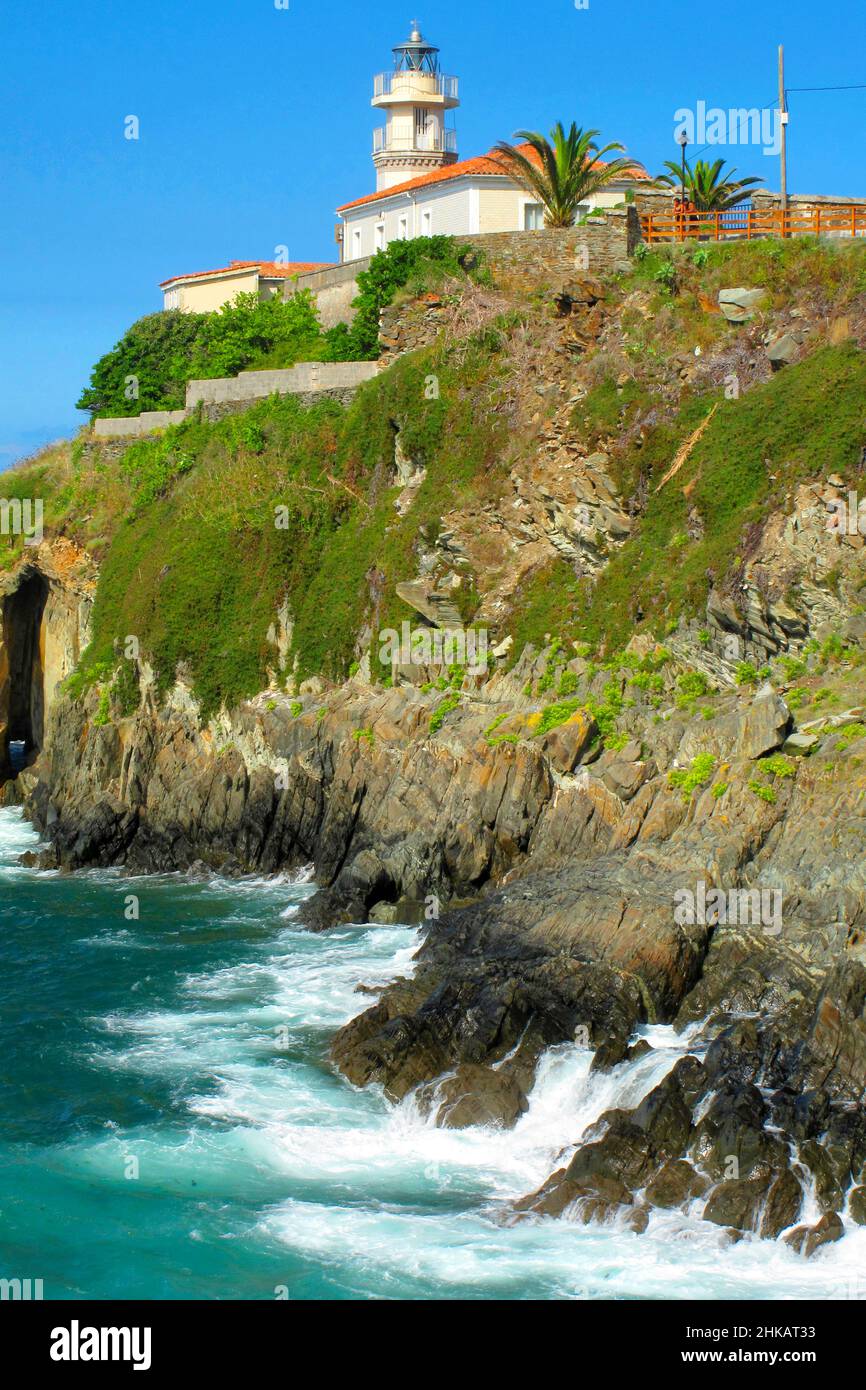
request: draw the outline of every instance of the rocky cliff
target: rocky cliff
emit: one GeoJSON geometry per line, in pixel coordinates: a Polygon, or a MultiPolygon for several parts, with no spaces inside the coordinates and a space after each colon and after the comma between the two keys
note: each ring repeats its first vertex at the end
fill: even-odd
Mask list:
{"type": "Polygon", "coordinates": [[[542,1049],[577,1040],[594,1051],[594,1068],[615,1068],[649,1045],[634,1030],[657,1021],[688,1030],[689,1053],[637,1107],[607,1113],[508,1218],[622,1219],[640,1230],[651,1208],[696,1205],[730,1233],[786,1234],[806,1254],[841,1232],[840,1212],[866,1217],[866,1002],[864,828],[864,545],[850,499],[862,474],[866,324],[859,252],[755,249],[751,266],[742,247],[707,273],[689,257],[644,264],[625,280],[576,282],[515,305],[497,289],[455,288],[421,304],[432,342],[392,365],[347,412],[270,405],[217,425],[194,422],[108,462],[85,452],[57,482],[65,499],[82,468],[111,473],[111,489],[85,478],[89,512],[67,508],[49,541],[6,568],[1,673],[7,738],[21,730],[34,759],[13,787],[46,835],[45,866],[121,865],[126,871],[273,872],[312,861],[319,886],[306,922],[415,920],[428,925],[414,976],[395,984],[334,1039],[333,1060],[354,1083],[380,1082],[395,1099],[416,1091],[441,1124],[513,1123],[523,1110],[542,1049]],[[379,657],[381,628],[406,619],[424,628],[459,621],[491,633],[490,659],[475,671],[456,661],[379,657]],[[766,284],[735,323],[719,312],[719,284],[745,266],[766,284]],[[286,544],[274,542],[274,504],[286,509],[286,544]]]}

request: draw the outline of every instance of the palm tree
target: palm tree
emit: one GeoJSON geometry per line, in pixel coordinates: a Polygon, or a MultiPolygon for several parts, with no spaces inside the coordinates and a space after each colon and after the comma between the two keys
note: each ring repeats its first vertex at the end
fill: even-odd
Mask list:
{"type": "MultiPolygon", "coordinates": [[[[722,175],[726,161],[719,159],[712,164],[699,159],[692,168],[687,162],[685,168],[685,189],[687,198],[697,211],[722,211],[733,207],[750,197],[752,186],[764,182],[761,178],[751,177],[734,182],[737,170],[731,169],[728,174],[722,175]]],[[[677,189],[682,186],[682,167],[673,161],[665,161],[665,169],[670,171],[657,177],[656,183],[677,189]]]]}
{"type": "Polygon", "coordinates": [[[497,142],[494,158],[509,176],[537,198],[545,210],[544,222],[547,227],[560,228],[573,225],[581,203],[613,181],[642,169],[635,161],[627,158],[616,158],[605,164],[601,162],[606,154],[625,150],[621,144],[611,143],[599,149],[594,140],[599,131],[579,129],[573,122],[567,135],[560,121],[551,132],[550,140],[536,132],[522,130],[515,133],[514,139],[522,141],[535,156],[505,141],[497,142]]]}

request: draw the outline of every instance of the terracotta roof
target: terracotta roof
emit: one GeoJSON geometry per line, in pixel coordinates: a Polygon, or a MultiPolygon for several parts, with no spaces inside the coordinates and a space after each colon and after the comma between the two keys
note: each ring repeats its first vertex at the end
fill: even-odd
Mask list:
{"type": "MultiPolygon", "coordinates": [[[[496,152],[492,150],[487,154],[449,165],[391,187],[344,204],[337,208],[337,212],[341,212],[434,184],[473,175],[503,176],[506,172],[496,157],[496,152]]],[[[533,163],[540,164],[540,159],[530,145],[521,145],[516,147],[531,159],[533,163]]],[[[636,169],[632,172],[635,178],[645,180],[650,176],[644,171],[636,169]]]]}
{"type": "Polygon", "coordinates": [[[160,288],[179,282],[238,272],[247,269],[257,269],[262,277],[269,278],[287,278],[294,275],[329,268],[331,263],[281,262],[249,260],[251,261],[232,261],[227,267],[174,276],[161,283],[160,288]]]}

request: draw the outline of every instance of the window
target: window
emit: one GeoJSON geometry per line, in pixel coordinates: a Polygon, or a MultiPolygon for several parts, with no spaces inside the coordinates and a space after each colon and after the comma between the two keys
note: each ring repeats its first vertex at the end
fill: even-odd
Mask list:
{"type": "Polygon", "coordinates": [[[432,236],[432,210],[424,210],[422,213],[422,236],[432,236]]]}
{"type": "Polygon", "coordinates": [[[378,223],[375,228],[375,246],[376,252],[385,249],[385,227],[384,223],[378,223]]]}
{"type": "Polygon", "coordinates": [[[407,240],[409,236],[408,223],[408,215],[400,215],[399,222],[398,236],[399,240],[403,241],[407,240]]]}
{"type": "Polygon", "coordinates": [[[362,253],[362,228],[357,228],[353,230],[352,252],[352,259],[360,258],[362,253]]]}
{"type": "Polygon", "coordinates": [[[544,209],[542,203],[530,202],[524,203],[524,215],[523,226],[524,230],[538,230],[543,228],[544,224],[544,209]]]}

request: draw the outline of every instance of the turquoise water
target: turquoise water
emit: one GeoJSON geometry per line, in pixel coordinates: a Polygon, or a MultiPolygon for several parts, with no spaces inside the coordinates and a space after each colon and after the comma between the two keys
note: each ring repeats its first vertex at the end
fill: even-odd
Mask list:
{"type": "Polygon", "coordinates": [[[360,1092],[335,1075],[326,1058],[333,1030],[368,1004],[370,989],[410,969],[418,934],[404,927],[340,927],[317,937],[293,924],[294,910],[311,886],[294,881],[193,882],[177,876],[129,880],[104,871],[68,877],[18,868],[15,860],[38,839],[17,811],[1,810],[0,818],[0,1277],[43,1279],[45,1298],[269,1299],[366,1298],[716,1298],[866,1297],[866,1236],[858,1230],[808,1264],[781,1247],[748,1240],[727,1249],[713,1227],[683,1215],[654,1215],[647,1235],[549,1220],[506,1225],[508,1199],[532,1190],[556,1167],[587,1125],[612,1104],[635,1104],[690,1045],[666,1028],[646,1029],[654,1053],[605,1075],[589,1077],[590,1053],[576,1045],[553,1049],[543,1061],[528,1113],[512,1132],[438,1130],[418,1114],[411,1098],[394,1108],[374,1087],[360,1092]],[[139,898],[139,920],[127,920],[129,895],[139,898]]]}

